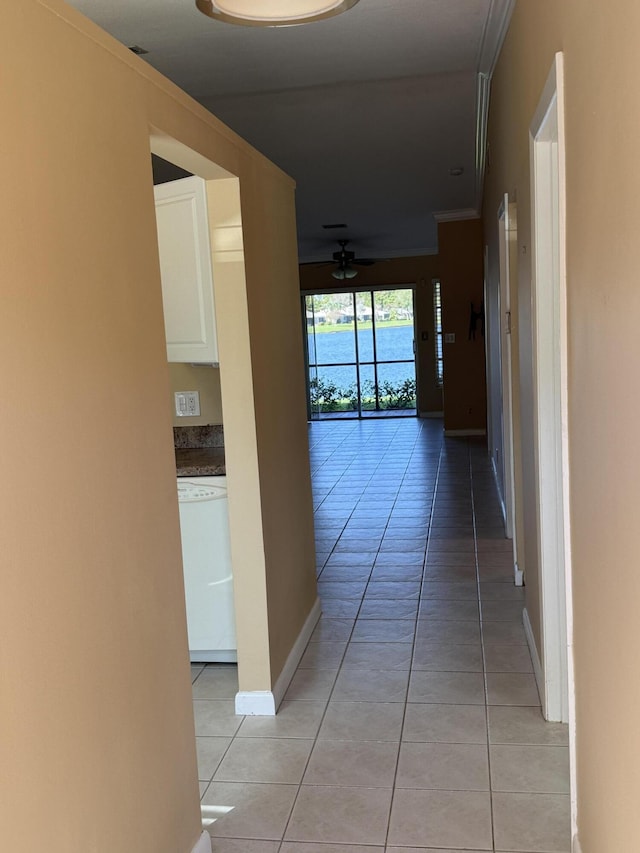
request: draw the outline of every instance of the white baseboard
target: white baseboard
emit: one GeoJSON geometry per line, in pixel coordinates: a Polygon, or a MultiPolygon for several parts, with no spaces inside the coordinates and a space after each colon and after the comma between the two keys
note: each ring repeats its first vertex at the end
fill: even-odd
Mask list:
{"type": "Polygon", "coordinates": [[[575,835],[573,839],[572,848],[572,853],[582,853],[582,850],[579,839],[577,835],[575,835]]]}
{"type": "Polygon", "coordinates": [[[242,691],[237,693],[235,699],[235,714],[255,716],[271,716],[275,715],[300,661],[315,627],[321,615],[321,601],[317,598],[291,650],[280,675],[276,681],[272,691],[242,691]]]}
{"type": "Polygon", "coordinates": [[[276,708],[279,706],[287,690],[322,613],[320,599],[317,598],[294,644],[282,670],[273,688],[273,693],[275,700],[276,708]]]}
{"type": "Polygon", "coordinates": [[[524,574],[522,570],[521,571],[517,562],[514,565],[514,580],[515,586],[520,587],[524,586],[524,574]]]}
{"type": "Polygon", "coordinates": [[[208,832],[203,831],[201,835],[195,845],[192,849],[191,853],[212,853],[211,838],[208,832]]]}
{"type": "Polygon", "coordinates": [[[535,678],[542,707],[544,708],[545,698],[543,670],[536,646],[533,631],[527,609],[523,608],[523,623],[527,641],[533,664],[535,678]]]}
{"type": "Polygon", "coordinates": [[[258,716],[272,716],[276,714],[276,705],[273,693],[270,691],[239,691],[235,697],[235,713],[239,715],[258,716]]]}
{"type": "Polygon", "coordinates": [[[237,663],[237,650],[219,650],[217,651],[190,651],[190,661],[195,664],[200,663],[237,663]]]}
{"type": "Polygon", "coordinates": [[[486,436],[486,429],[467,429],[449,430],[445,429],[444,432],[445,436],[455,437],[478,436],[486,436]]]}

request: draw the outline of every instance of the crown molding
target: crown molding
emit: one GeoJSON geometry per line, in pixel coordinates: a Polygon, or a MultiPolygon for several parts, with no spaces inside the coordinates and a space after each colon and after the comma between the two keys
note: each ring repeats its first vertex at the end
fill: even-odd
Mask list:
{"type": "Polygon", "coordinates": [[[479,50],[477,61],[477,72],[492,77],[508,28],[515,5],[515,0],[491,0],[490,6],[479,50]]]}
{"type": "Polygon", "coordinates": [[[436,212],[433,215],[437,223],[476,219],[480,219],[480,212],[474,208],[468,208],[462,209],[436,212]]]}
{"type": "Polygon", "coordinates": [[[515,5],[515,0],[491,0],[491,3],[480,46],[477,61],[476,126],[475,199],[477,208],[481,210],[486,169],[488,121],[491,79],[501,51],[515,5]]]}

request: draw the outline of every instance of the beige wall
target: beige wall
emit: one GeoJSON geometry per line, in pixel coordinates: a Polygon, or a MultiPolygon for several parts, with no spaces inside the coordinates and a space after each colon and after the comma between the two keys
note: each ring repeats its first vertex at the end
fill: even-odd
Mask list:
{"type": "MultiPolygon", "coordinates": [[[[436,413],[442,411],[442,390],[437,386],[434,341],[434,316],[432,282],[439,274],[438,255],[428,255],[380,261],[372,266],[359,268],[357,279],[351,283],[364,288],[408,284],[415,285],[416,347],[416,365],[418,380],[418,408],[421,413],[436,413]],[[429,336],[426,341],[422,340],[423,331],[429,336]]],[[[332,278],[330,266],[301,265],[300,270],[300,281],[302,290],[328,291],[339,289],[341,283],[332,278]]]]}
{"type": "Polygon", "coordinates": [[[471,302],[479,313],[483,300],[483,266],[482,223],[479,218],[465,221],[441,222],[438,226],[439,262],[442,298],[443,333],[455,333],[455,343],[443,343],[444,367],[444,430],[484,430],[486,426],[485,341],[478,320],[475,339],[469,338],[471,302]]]}
{"type": "Polygon", "coordinates": [[[291,182],[179,90],[58,0],[15,0],[5,5],[0,36],[4,73],[11,85],[0,88],[5,174],[0,220],[3,236],[0,338],[3,414],[0,424],[5,488],[0,499],[3,582],[0,610],[2,697],[0,705],[2,844],[8,849],[29,853],[45,847],[54,853],[91,849],[97,853],[187,853],[200,831],[169,397],[149,152],[150,133],[176,138],[195,153],[186,167],[210,180],[237,175],[236,194],[242,197],[243,259],[232,261],[215,294],[230,313],[220,340],[233,554],[241,600],[238,605],[242,689],[269,689],[315,597],[309,486],[299,326],[267,327],[257,315],[270,292],[287,320],[297,299],[291,182]],[[286,385],[290,406],[281,433],[278,419],[286,385]],[[292,590],[286,610],[277,599],[283,589],[292,590]],[[287,452],[276,461],[269,456],[286,443],[287,452]],[[276,544],[293,530],[287,549],[276,544]],[[274,614],[265,613],[267,589],[274,614]],[[265,359],[278,356],[271,371],[265,359]]]}
{"type": "Polygon", "coordinates": [[[490,252],[497,251],[495,216],[502,192],[518,203],[518,297],[520,432],[522,441],[528,607],[539,639],[535,505],[533,501],[530,222],[528,130],[556,51],[564,50],[566,90],[568,360],[569,372],[569,430],[576,694],[578,826],[583,853],[635,850],[640,831],[636,794],[640,787],[640,735],[636,717],[640,696],[636,675],[640,641],[638,633],[637,509],[640,504],[640,480],[636,450],[640,402],[634,390],[634,377],[640,363],[640,339],[635,328],[640,305],[637,271],[640,266],[640,245],[637,239],[640,210],[638,150],[640,127],[640,74],[637,61],[637,34],[640,29],[640,6],[632,0],[585,4],[582,0],[519,0],[493,83],[490,124],[491,166],[485,193],[485,221],[490,252]]]}
{"type": "Polygon", "coordinates": [[[179,363],[169,363],[170,391],[169,404],[173,419],[173,426],[183,426],[219,424],[224,424],[222,408],[220,368],[179,363]],[[200,395],[200,407],[201,413],[199,417],[178,417],[175,413],[175,406],[174,393],[182,391],[198,391],[200,395]]]}

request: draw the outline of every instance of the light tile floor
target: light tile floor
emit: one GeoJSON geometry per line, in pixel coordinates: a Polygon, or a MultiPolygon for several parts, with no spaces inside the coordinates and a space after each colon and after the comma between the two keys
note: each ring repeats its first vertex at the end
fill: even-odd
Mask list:
{"type": "Polygon", "coordinates": [[[567,727],[543,721],[522,622],[522,591],[513,586],[510,547],[505,538],[484,444],[479,440],[443,439],[441,422],[408,419],[359,422],[319,422],[309,428],[314,491],[319,587],[324,611],[276,718],[245,718],[234,715],[235,667],[227,666],[194,667],[193,690],[202,804],[234,807],[210,827],[215,853],[378,853],[507,851],[511,853],[566,853],[570,850],[567,727]]]}

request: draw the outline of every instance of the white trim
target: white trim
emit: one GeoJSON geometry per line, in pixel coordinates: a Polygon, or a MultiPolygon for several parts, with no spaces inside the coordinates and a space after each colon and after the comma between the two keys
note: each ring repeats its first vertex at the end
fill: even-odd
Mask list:
{"type": "Polygon", "coordinates": [[[582,853],[582,850],[580,842],[577,834],[573,836],[572,851],[572,853],[582,853]]]}
{"type": "Polygon", "coordinates": [[[237,650],[231,650],[203,651],[190,651],[190,660],[192,664],[203,663],[236,663],[238,659],[237,656],[237,650]]]}
{"type": "Polygon", "coordinates": [[[489,456],[497,493],[506,534],[507,534],[506,538],[510,539],[511,538],[508,534],[507,527],[507,514],[505,502],[501,493],[499,477],[494,455],[490,454],[489,456]]]}
{"type": "Polygon", "coordinates": [[[523,610],[523,623],[526,637],[534,669],[534,674],[541,703],[544,705],[544,691],[545,683],[540,659],[536,645],[528,612],[525,607],[523,610]]]}
{"type": "Polygon", "coordinates": [[[198,840],[192,849],[191,853],[212,853],[211,837],[207,831],[203,831],[198,840]]]}
{"type": "Polygon", "coordinates": [[[491,4],[484,33],[482,39],[478,56],[477,65],[478,71],[491,77],[495,68],[508,28],[515,5],[515,0],[491,0],[491,4]]]}
{"type": "Polygon", "coordinates": [[[235,698],[235,713],[240,715],[259,716],[274,716],[293,677],[315,627],[321,615],[321,604],[318,597],[315,602],[292,648],[272,691],[239,691],[235,698]]]}
{"type": "Polygon", "coordinates": [[[486,429],[454,429],[452,430],[444,430],[444,435],[453,437],[458,436],[462,437],[469,436],[486,436],[486,429]]]}
{"type": "Polygon", "coordinates": [[[444,411],[420,411],[418,415],[419,418],[432,419],[442,419],[444,416],[444,411]]]}
{"type": "Polygon", "coordinates": [[[514,580],[515,586],[520,587],[524,586],[524,572],[520,569],[517,560],[514,564],[514,580]]]}
{"type": "Polygon", "coordinates": [[[479,210],[482,206],[487,157],[488,119],[491,81],[515,6],[515,0],[491,0],[477,59],[476,116],[475,155],[475,194],[476,205],[479,210]]]}
{"type": "Polygon", "coordinates": [[[480,214],[477,208],[467,208],[465,209],[457,209],[444,211],[434,212],[433,215],[436,222],[446,222],[479,219],[480,214]]]}
{"type": "Polygon", "coordinates": [[[534,378],[534,448],[540,565],[540,597],[542,628],[542,659],[546,686],[544,713],[547,720],[568,722],[568,694],[566,586],[568,547],[568,466],[567,425],[566,318],[560,306],[566,297],[564,192],[562,161],[563,137],[557,91],[562,88],[562,69],[561,54],[557,54],[530,130],[532,195],[532,283],[534,378]]]}
{"type": "Polygon", "coordinates": [[[534,383],[534,403],[537,414],[535,451],[538,474],[539,547],[540,551],[543,654],[546,696],[545,718],[569,722],[569,745],[572,836],[577,834],[577,767],[574,669],[568,418],[568,359],[566,281],[566,198],[564,74],[563,55],[560,51],[555,57],[530,129],[533,265],[532,289],[534,316],[534,350],[536,357],[534,383]],[[535,210],[538,197],[547,203],[539,216],[535,210]],[[541,372],[537,360],[544,364],[541,372]]]}
{"type": "Polygon", "coordinates": [[[274,716],[276,713],[276,705],[273,693],[270,691],[239,691],[235,697],[235,713],[239,715],[258,716],[274,716]]]}
{"type": "Polygon", "coordinates": [[[486,73],[478,73],[476,88],[476,128],[475,151],[475,199],[477,208],[481,210],[483,197],[487,158],[488,119],[491,75],[486,73]]]}
{"type": "Polygon", "coordinates": [[[282,670],[273,688],[273,693],[275,700],[276,708],[278,708],[294,675],[315,628],[322,614],[320,598],[317,598],[294,644],[282,670]]]}

